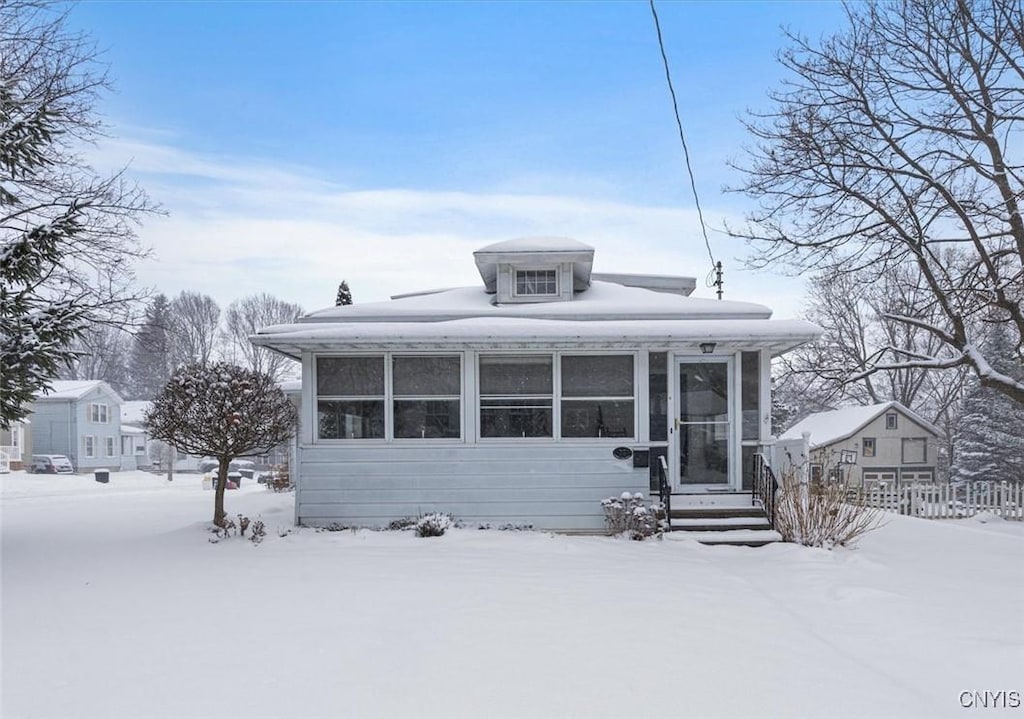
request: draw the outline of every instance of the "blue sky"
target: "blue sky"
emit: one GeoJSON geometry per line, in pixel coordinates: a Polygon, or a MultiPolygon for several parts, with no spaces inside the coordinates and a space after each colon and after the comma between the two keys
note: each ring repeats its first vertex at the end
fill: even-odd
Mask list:
{"type": "MultiPolygon", "coordinates": [[[[572,236],[597,247],[595,269],[688,274],[703,280],[708,262],[696,221],[649,8],[646,3],[142,3],[84,2],[72,8],[71,23],[93,36],[109,64],[117,90],[100,102],[112,136],[96,149],[94,161],[107,168],[130,162],[131,171],[170,215],[147,220],[140,234],[156,251],[156,260],[140,267],[140,280],[170,294],[185,288],[207,291],[223,303],[254,291],[268,291],[311,309],[331,304],[338,280],[348,278],[358,302],[429,287],[476,282],[471,249],[495,240],[535,234],[572,236]]],[[[660,3],[658,7],[702,203],[713,227],[741,216],[748,200],[721,192],[732,176],[726,165],[747,141],[739,120],[746,108],[765,108],[765,92],[782,77],[773,55],[785,42],[780,25],[814,36],[840,28],[843,8],[835,3],[660,3]]],[[[766,302],[786,316],[798,310],[799,283],[741,271],[742,245],[712,232],[714,254],[727,264],[727,297],[766,302]]]]}

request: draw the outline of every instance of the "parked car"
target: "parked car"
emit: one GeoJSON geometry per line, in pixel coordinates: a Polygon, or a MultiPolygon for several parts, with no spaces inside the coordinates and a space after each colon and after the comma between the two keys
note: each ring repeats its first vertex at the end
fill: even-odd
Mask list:
{"type": "Polygon", "coordinates": [[[57,474],[74,473],[74,468],[69,458],[63,455],[33,455],[29,467],[29,471],[35,473],[50,473],[57,474]]]}

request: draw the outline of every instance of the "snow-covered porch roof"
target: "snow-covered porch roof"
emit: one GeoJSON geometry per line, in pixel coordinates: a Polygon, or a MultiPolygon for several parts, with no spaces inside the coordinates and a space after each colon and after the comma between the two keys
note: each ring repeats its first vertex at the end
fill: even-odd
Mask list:
{"type": "Polygon", "coordinates": [[[524,349],[540,345],[546,348],[615,349],[652,348],[700,352],[699,344],[714,341],[717,351],[764,348],[778,354],[816,338],[821,332],[815,325],[801,320],[657,320],[582,321],[511,318],[472,318],[437,322],[409,322],[303,323],[265,328],[250,338],[253,343],[299,359],[303,350],[367,350],[405,348],[426,350],[448,348],[481,349],[524,349]]]}

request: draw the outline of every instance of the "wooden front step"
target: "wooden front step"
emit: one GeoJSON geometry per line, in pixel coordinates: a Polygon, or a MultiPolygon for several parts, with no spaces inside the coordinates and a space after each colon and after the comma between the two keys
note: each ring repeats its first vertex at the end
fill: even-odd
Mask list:
{"type": "Polygon", "coordinates": [[[672,507],[669,516],[669,528],[676,536],[692,538],[703,544],[714,545],[761,546],[781,540],[781,536],[772,529],[763,508],[759,506],[730,506],[685,505],[672,507]]]}
{"type": "Polygon", "coordinates": [[[670,512],[670,519],[688,519],[692,518],[711,519],[739,517],[752,518],[765,518],[765,513],[763,508],[759,506],[735,507],[691,506],[677,506],[673,505],[670,512]]]}

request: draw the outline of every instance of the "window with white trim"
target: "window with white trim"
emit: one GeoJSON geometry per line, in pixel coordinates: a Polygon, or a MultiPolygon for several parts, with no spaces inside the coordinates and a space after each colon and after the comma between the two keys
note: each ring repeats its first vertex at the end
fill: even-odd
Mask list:
{"type": "Polygon", "coordinates": [[[536,296],[549,297],[558,295],[558,271],[554,269],[516,269],[514,280],[514,296],[536,296]]]}
{"type": "Polygon", "coordinates": [[[107,436],[105,439],[105,443],[106,457],[116,457],[116,449],[115,438],[111,436],[107,436]]]}
{"type": "Polygon", "coordinates": [[[885,426],[887,430],[894,430],[898,428],[898,421],[896,413],[889,413],[885,415],[885,426]]]}
{"type": "Polygon", "coordinates": [[[392,358],[393,435],[396,439],[415,438],[459,438],[461,434],[461,356],[415,356],[397,355],[392,358]]]}
{"type": "Polygon", "coordinates": [[[317,439],[396,439],[461,438],[462,355],[381,355],[316,358],[317,413],[317,439]]]}
{"type": "Polygon", "coordinates": [[[479,359],[480,415],[480,436],[485,438],[498,437],[552,437],[554,391],[553,386],[553,355],[481,355],[479,359]]]}
{"type": "Polygon", "coordinates": [[[632,355],[562,355],[560,359],[561,371],[561,436],[565,438],[598,437],[632,438],[634,434],[634,375],[632,355]]]}
{"type": "Polygon", "coordinates": [[[95,436],[87,435],[83,437],[84,453],[87,458],[94,458],[96,455],[96,440],[95,436]]]}
{"type": "Polygon", "coordinates": [[[107,404],[99,403],[90,403],[89,408],[89,417],[91,422],[95,423],[108,424],[109,422],[109,408],[107,404]]]}
{"type": "Polygon", "coordinates": [[[384,355],[373,356],[317,357],[316,378],[317,400],[317,436],[321,439],[383,439],[385,435],[385,398],[384,355]]]}

